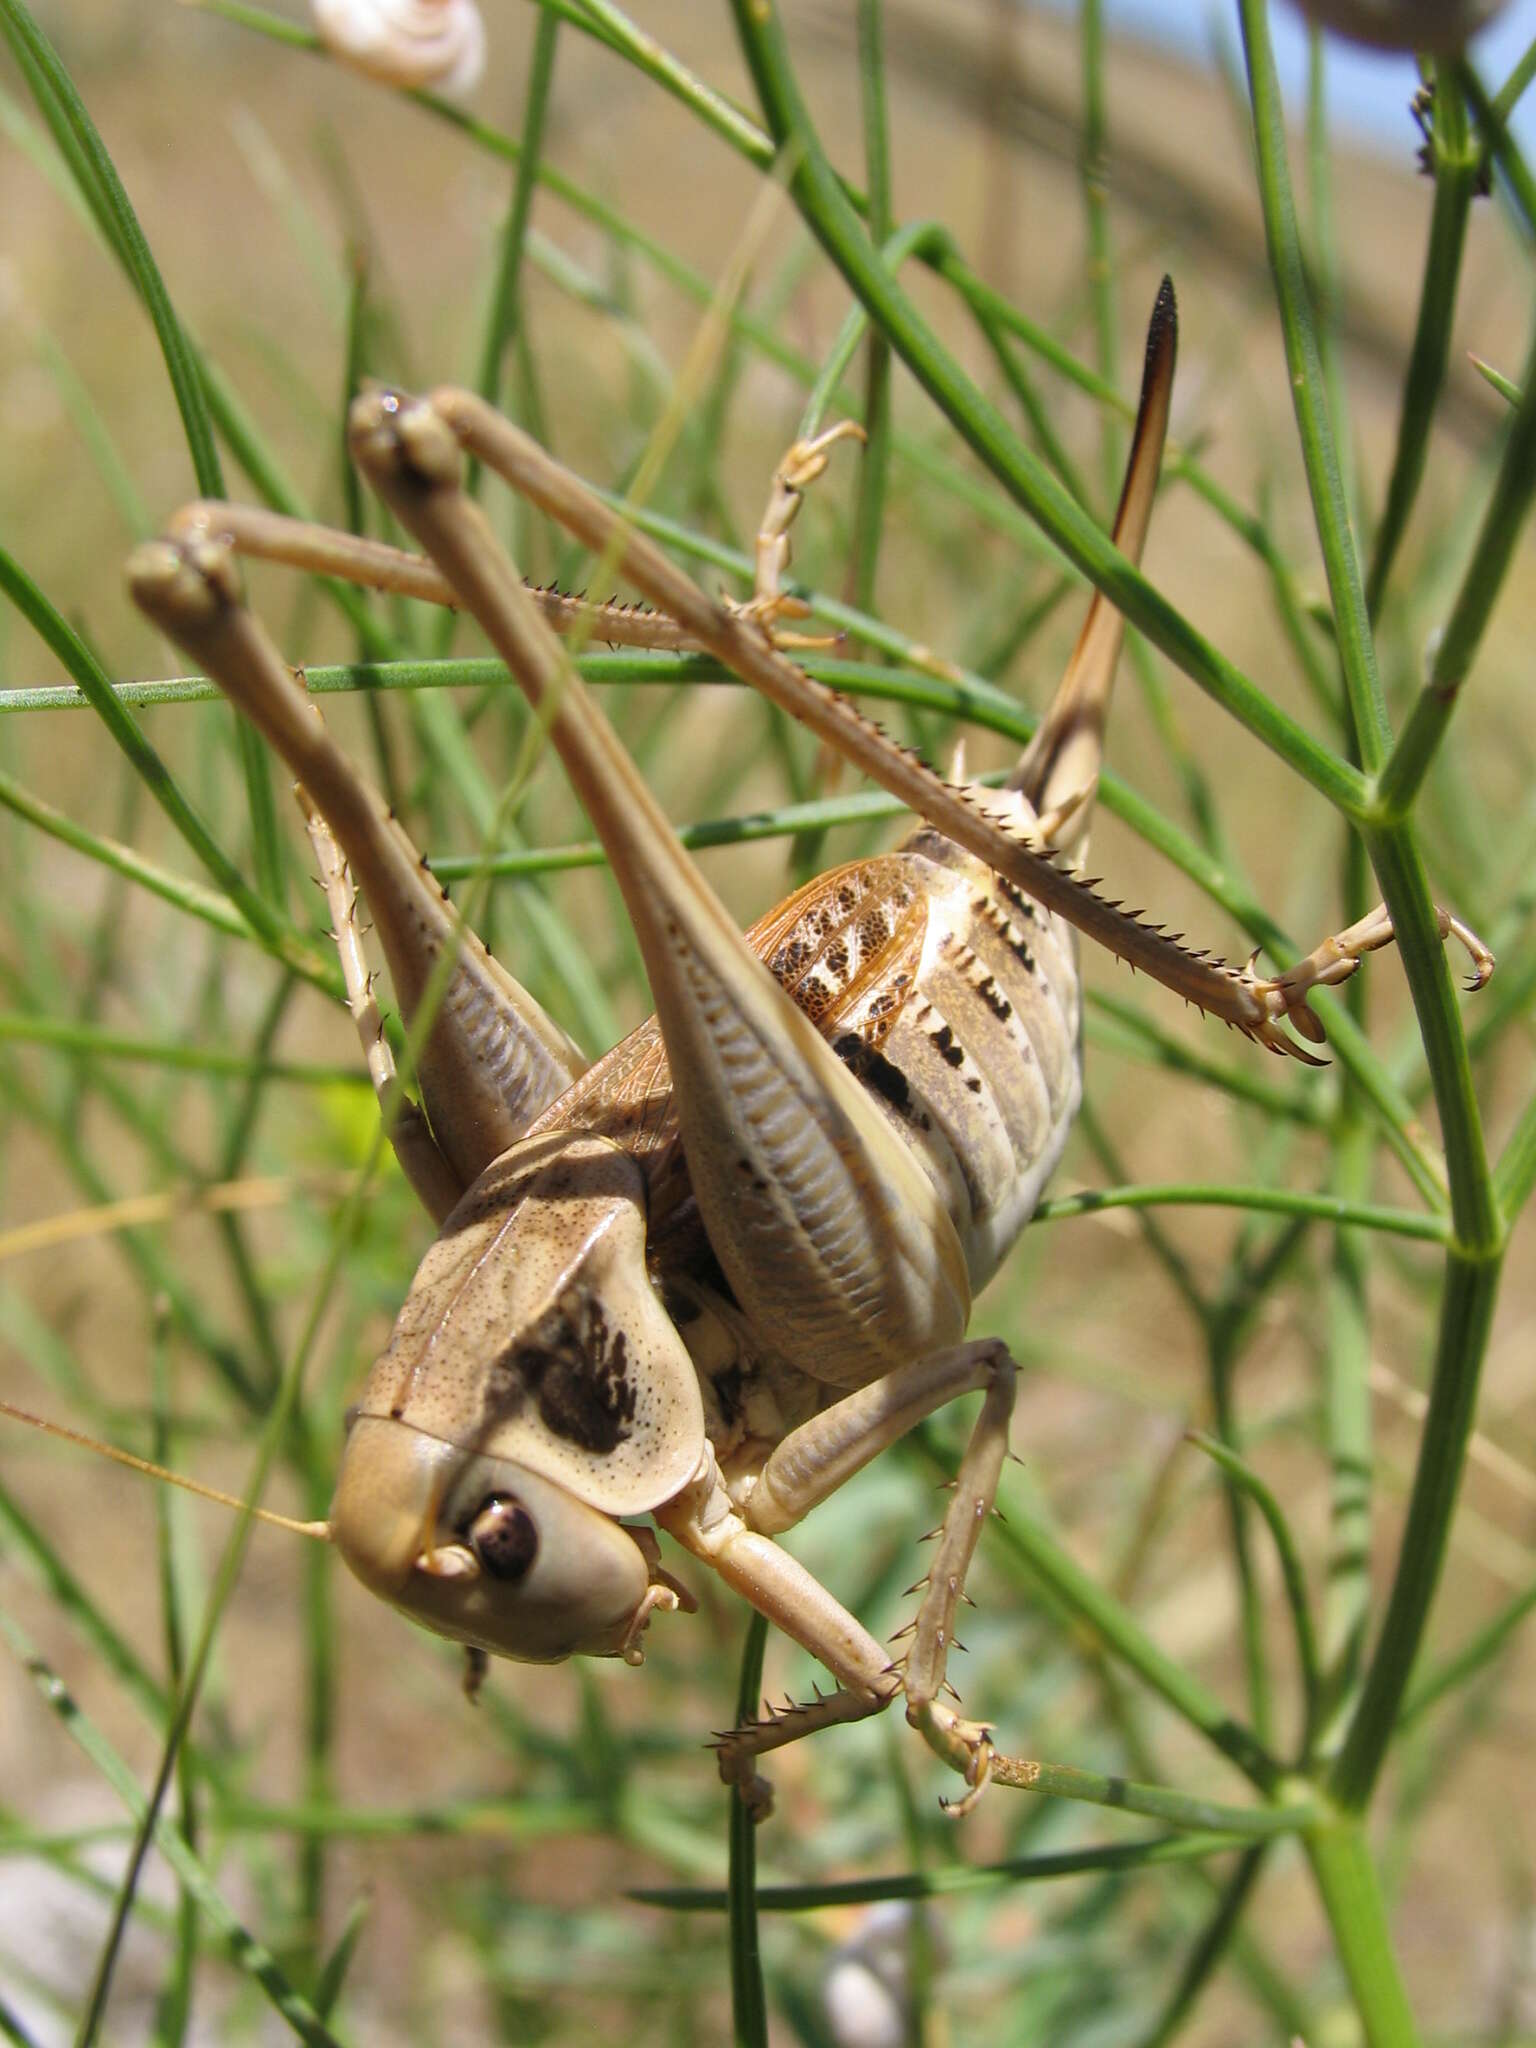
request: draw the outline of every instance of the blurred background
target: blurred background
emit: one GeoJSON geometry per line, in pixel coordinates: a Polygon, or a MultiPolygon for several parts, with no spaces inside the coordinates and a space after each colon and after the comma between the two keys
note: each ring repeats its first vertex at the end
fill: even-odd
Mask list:
{"type": "MultiPolygon", "coordinates": [[[[277,1533],[259,1530],[225,1619],[197,1721],[199,1848],[235,1913],[310,1987],[335,1965],[341,2035],[367,2042],[718,2041],[730,2032],[724,1916],[633,1903],[630,1888],[723,1883],[726,1803],[701,1742],[732,1717],[744,1613],[708,1586],[701,1619],[652,1631],[646,1669],[496,1670],[477,1713],[460,1698],[458,1660],[277,1533]]],[[[429,1233],[393,1167],[382,1171],[342,1273],[325,1278],[342,1179],[366,1154],[375,1118],[346,1014],[263,956],[68,848],[12,806],[0,818],[0,966],[8,1012],[250,1059],[234,1074],[0,1042],[0,1394],[241,1489],[263,1405],[323,1283],[326,1309],[275,1505],[320,1514],[346,1402],[381,1344],[429,1233]],[[199,1187],[254,1188],[240,1212],[211,1217],[199,1187]]],[[[1123,393],[1134,396],[1146,316],[1165,270],[1182,309],[1174,436],[1262,534],[1256,548],[1181,478],[1164,490],[1147,574],[1244,671],[1313,728],[1323,713],[1275,600],[1279,560],[1301,620],[1323,595],[1256,201],[1234,16],[1142,0],[1104,7],[1100,154],[1087,154],[1083,22],[1075,9],[1018,0],[893,0],[885,11],[895,219],[940,219],[984,279],[1123,393]]],[[[173,298],[274,465],[324,518],[349,519],[340,411],[358,371],[416,384],[476,377],[514,168],[485,136],[522,132],[538,9],[498,5],[467,129],[211,7],[71,0],[36,10],[109,148],[173,298]]],[[[1323,1357],[1338,1337],[1339,1270],[1327,1236],[1214,1210],[1104,1214],[1031,1229],[972,1326],[1006,1334],[1026,1368],[1015,1431],[1023,1496],[1170,1657],[1244,1712],[1243,1596],[1265,1630],[1277,1741],[1295,1739],[1295,1668],[1272,1551],[1259,1529],[1236,1571],[1222,1493],[1182,1433],[1230,1401],[1245,1450],[1283,1502],[1322,1605],[1330,1483],[1317,1435],[1323,1357]]],[[[694,282],[722,277],[760,192],[759,176],[628,65],[568,24],[559,34],[541,149],[559,181],[535,192],[504,396],[566,463],[606,486],[630,479],[702,317],[694,282]]],[[[151,327],[69,187],[16,71],[0,69],[0,538],[117,679],[179,673],[121,593],[123,555],[196,488],[151,327]]],[[[1179,2001],[1230,1866],[1189,1863],[941,1896],[911,2036],[936,2043],[1355,2040],[1359,2034],[1300,1853],[1273,1853],[1217,1966],[1179,2001]]],[[[1536,2039],[1536,1873],[1529,1645],[1515,1647],[1404,1739],[1377,1837],[1401,1956],[1427,2033],[1445,2042],[1536,2039]]],[[[166,1665],[184,1652],[225,1533],[220,1516],[7,1426],[0,1444],[0,1599],[143,1783],[159,1758],[166,1665]]],[[[1435,193],[1418,169],[1412,62],[1327,47],[1325,119],[1304,136],[1310,54],[1298,17],[1273,17],[1361,520],[1380,512],[1435,193]]],[[[872,609],[892,627],[1039,708],[1071,647],[1086,597],[897,371],[899,431],[872,609]]],[[[1135,985],[1162,1049],[1101,1006],[1090,1023],[1088,1118],[1053,1190],[1138,1181],[1319,1181],[1337,1072],[1306,1083],[1135,985]],[[1245,1101],[1198,1069],[1242,1069],[1280,1103],[1245,1101]]],[[[13,1657],[0,1662],[0,1995],[25,2041],[72,2039],[124,1859],[123,1809],[13,1657]]],[[[995,1792],[960,1830],[936,1811],[944,1774],[895,1716],[787,1751],[758,1855],[764,1883],[942,1872],[1132,1835],[1121,1815],[995,1792]]],[[[1143,797],[1220,846],[1284,928],[1309,940],[1340,923],[1342,840],[1326,807],[1145,647],[1126,665],[1109,760],[1143,797]]],[[[1117,1665],[1000,1542],[982,1550],[961,1688],[1010,1750],[1238,1799],[1238,1778],[1117,1665]]],[[[1480,518],[1508,407],[1468,357],[1520,377],[1532,308],[1530,246],[1493,197],[1473,205],[1446,389],[1379,648],[1395,717],[1411,700],[1480,518]]],[[[770,222],[743,300],[772,349],[742,338],[696,394],[656,508],[728,548],[749,546],[770,476],[847,309],[847,292],[786,207],[770,222]]],[[[1530,960],[1530,555],[1511,576],[1426,804],[1436,892],[1498,939],[1505,977],[1530,960]]],[[[1434,1642],[1447,1651],[1529,1585],[1536,1502],[1536,1310],[1528,1228],[1509,1265],[1434,1642]]],[[[327,707],[371,773],[392,761],[411,828],[437,861],[472,855],[523,728],[498,691],[466,690],[327,707]]],[[[737,816],[818,792],[820,766],[737,691],[626,689],[607,700],[674,818],[737,816]]],[[[605,876],[590,870],[494,886],[491,941],[592,1052],[646,1014],[645,986],[605,876]]],[[[286,2039],[213,1935],[187,1936],[173,1881],[152,1858],[103,2039],[286,2039]]],[[[892,1630],[963,1414],[873,1468],[797,1533],[793,1546],[873,1628],[892,1630]]],[[[1377,1596],[1387,1582],[1418,1438],[1439,1271],[1425,1247],[1377,1242],[1357,1336],[1371,1367],[1377,1596]]],[[[0,716],[0,772],[37,799],[183,877],[196,869],[88,709],[0,716]]],[[[774,2040],[855,2041],[827,1989],[840,1949],[868,1938],[863,1906],[763,1919],[774,2040]]],[[[231,723],[221,707],[186,703],[137,714],[223,845],[250,865],[231,723]]],[[[859,173],[854,11],[838,0],[786,0],[782,13],[820,132],[859,173]]],[[[1189,881],[1110,816],[1095,827],[1093,870],[1172,927],[1239,957],[1247,942],[1189,881]]],[[[1124,426],[1034,358],[1041,416],[1096,514],[1109,512],[1124,426]]],[[[745,922],[819,864],[877,842],[870,832],[712,852],[707,871],[745,922]]],[[[659,0],[635,13],[698,77],[753,105],[727,9],[659,0]]],[[[855,464],[838,457],[795,530],[795,569],[809,587],[846,597],[855,464]]],[[[322,597],[263,571],[252,588],[294,663],[349,660],[357,637],[322,597]]],[[[1517,1010],[1477,1071],[1494,1148],[1531,1090],[1530,1018],[1517,1010]]],[[[1364,1024],[1410,1091],[1423,1079],[1399,966],[1372,961],[1364,1024]]],[[[548,762],[517,814],[520,843],[558,847],[590,836],[548,762]]],[[[914,274],[912,294],[977,378],[1013,399],[951,294],[914,274]]],[[[285,908],[306,930],[321,921],[301,832],[278,782],[285,908]]],[[[535,520],[496,508],[529,573],[580,585],[582,564],[535,520]]],[[[0,614],[4,688],[57,683],[52,656],[11,610],[0,614]]],[[[1536,34],[1536,0],[1517,0],[1473,54],[1496,86],[1536,34]]],[[[1364,1174],[1374,1199],[1414,1207],[1411,1183],[1379,1145],[1364,1174]]],[[[768,1689],[803,1691],[806,1660],[770,1644],[768,1689]]],[[[1086,978],[1114,1004],[1133,993],[1123,969],[1092,959],[1086,978]]],[[[435,626],[395,615],[406,648],[443,653],[435,626]]],[[[1008,744],[976,733],[969,766],[1001,765],[1008,744]]],[[[931,715],[913,737],[944,753],[952,733],[931,715]]]]}

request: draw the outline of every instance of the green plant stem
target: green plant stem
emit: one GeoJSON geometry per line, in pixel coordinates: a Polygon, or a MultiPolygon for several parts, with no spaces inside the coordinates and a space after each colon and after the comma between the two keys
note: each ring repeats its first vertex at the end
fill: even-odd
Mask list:
{"type": "MultiPolygon", "coordinates": [[[[484,335],[476,387],[489,404],[500,405],[505,355],[519,324],[522,272],[532,200],[538,179],[559,31],[559,17],[551,11],[541,11],[535,31],[523,121],[522,148],[516,166],[511,204],[501,240],[497,275],[484,335]]],[[[467,470],[467,489],[478,472],[477,464],[467,470]]]]}
{"type": "Polygon", "coordinates": [[[100,716],[109,733],[185,841],[247,922],[271,950],[291,959],[297,970],[315,976],[317,957],[283,921],[271,902],[251,888],[182,795],[174,777],[124,708],[91,650],[14,560],[0,548],[0,588],[38,634],[100,716]]]}
{"type": "MultiPolygon", "coordinates": [[[[80,2033],[80,2048],[95,2039],[102,2022],[126,1922],[150,1840],[160,1840],[162,1802],[190,1725],[212,1654],[218,1624],[241,1569],[248,1540],[255,1525],[252,1513],[293,1420],[306,1370],[340,1265],[356,1234],[367,1188],[382,1150],[388,1119],[382,1117],[367,1158],[334,1226],[329,1252],[311,1299],[309,1311],[280,1384],[268,1408],[240,1513],[225,1545],[167,1733],[154,1784],[143,1809],[119,1890],[112,1922],[95,1971],[80,2033]]],[[[422,1014],[430,1017],[430,983],[422,1014]]]]}
{"type": "Polygon", "coordinates": [[[1462,57],[1455,65],[1456,82],[1474,116],[1484,147],[1503,174],[1511,196],[1523,220],[1527,235],[1536,238],[1536,184],[1521,152],[1506,126],[1505,111],[1498,102],[1490,100],[1474,67],[1462,57]]]}
{"type": "MultiPolygon", "coordinates": [[[[861,1879],[759,1886],[757,1897],[760,1912],[797,1912],[871,1904],[893,1899],[908,1900],[943,1897],[1025,1883],[1074,1877],[1101,1871],[1121,1871],[1162,1864],[1198,1861],[1240,1845],[1237,1838],[1223,1834],[1188,1833],[1156,1836],[1133,1842],[1092,1844],[1082,1848],[1018,1857],[987,1865],[960,1865],[861,1879]]],[[[716,1887],[639,1887],[627,1895],[642,1903],[680,1911],[724,1911],[730,1894],[716,1887]]]]}
{"type": "MultiPolygon", "coordinates": [[[[855,503],[850,586],[856,606],[868,612],[874,605],[892,445],[891,350],[887,338],[877,329],[871,329],[867,347],[863,422],[866,438],[855,503]]],[[[884,0],[858,0],[859,67],[870,234],[883,249],[892,234],[890,138],[884,50],[884,0]]]]}
{"type": "Polygon", "coordinates": [[[367,1074],[353,1067],[313,1065],[272,1060],[258,1060],[239,1053],[169,1041],[138,1039],[70,1020],[0,1011],[0,1041],[43,1045],[85,1058],[100,1058],[163,1066],[185,1071],[320,1087],[369,1085],[367,1074]]]}
{"type": "Polygon", "coordinates": [[[1391,737],[1331,424],[1315,318],[1303,262],[1287,157],[1283,111],[1269,38],[1265,0],[1239,0],[1254,124],[1260,196],[1305,471],[1331,597],[1338,644],[1359,761],[1369,773],[1378,770],[1391,737]]]}
{"type": "Polygon", "coordinates": [[[1120,553],[1039,459],[1028,450],[946,350],[890,276],[829,164],[798,93],[776,12],[754,0],[731,0],[741,41],[775,140],[795,152],[789,188],[807,224],[923,388],[1015,501],[1036,520],[1069,561],[1110,597],[1123,614],[1216,701],[1324,796],[1351,815],[1359,804],[1362,782],[1358,772],[1322,746],[1276,706],[1212,646],[1120,553]]]}
{"type": "MultiPolygon", "coordinates": [[[[258,936],[223,895],[161,869],[119,842],[98,837],[36,797],[6,776],[0,773],[0,804],[28,823],[95,862],[149,890],[188,915],[194,916],[222,933],[260,943],[258,936]]],[[[339,975],[335,982],[337,998],[341,995],[339,975]]]]}
{"type": "Polygon", "coordinates": [[[1010,1494],[1004,1519],[989,1539],[1036,1575],[1072,1615],[1102,1638],[1109,1652],[1120,1659],[1264,1792],[1280,1783],[1280,1766],[1202,1683],[1146,1636],[1123,1605],[1078,1564],[1032,1512],[1010,1494]]]}
{"type": "MultiPolygon", "coordinates": [[[[1093,309],[1097,370],[1107,386],[1114,387],[1118,380],[1113,262],[1107,190],[1103,14],[1102,0],[1083,0],[1080,9],[1080,38],[1083,93],[1083,127],[1079,168],[1086,217],[1088,288],[1093,309]]],[[[1120,439],[1114,414],[1104,410],[1100,420],[1101,487],[1106,513],[1113,509],[1119,491],[1120,439]]]]}
{"type": "Polygon", "coordinates": [[[1435,410],[1446,375],[1469,212],[1478,180],[1478,153],[1471,143],[1463,99],[1451,70],[1442,65],[1436,72],[1431,152],[1435,191],[1415,332],[1403,389],[1396,449],[1365,585],[1367,610],[1372,621],[1378,618],[1387,583],[1421,483],[1435,410]]]}
{"type": "MultiPolygon", "coordinates": [[[[182,327],[116,168],[65,67],[21,0],[0,0],[0,25],[50,131],[104,237],[149,316],[157,338],[182,424],[199,494],[219,499],[225,492],[198,361],[182,327]]],[[[235,721],[236,749],[245,783],[259,891],[272,904],[281,902],[281,867],[270,761],[258,736],[242,721],[235,721]]]]}
{"type": "Polygon", "coordinates": [[[1232,1482],[1254,1502],[1268,1527],[1280,1561],[1283,1585],[1291,1614],[1302,1681],[1304,1718],[1303,1749],[1309,1740],[1318,1712],[1320,1685],[1319,1661],[1304,1571],[1292,1533],[1274,1492],[1228,1445],[1202,1432],[1191,1432],[1189,1440],[1213,1459],[1232,1482]]]}
{"type": "Polygon", "coordinates": [[[1154,2026],[1144,2038],[1140,2048],[1158,2048],[1175,2039],[1205,1984],[1231,1942],[1264,1864],[1268,1845],[1260,1844],[1249,1847],[1221,1889],[1215,1908],[1186,1962],[1154,2026]]]}
{"type": "Polygon", "coordinates": [[[1448,1240],[1444,1219],[1347,1199],[1333,1193],[1242,1185],[1200,1185],[1137,1183],[1126,1187],[1085,1191],[1040,1202],[1030,1226],[1116,1209],[1170,1206],[1212,1206],[1287,1215],[1380,1230],[1389,1234],[1443,1244],[1448,1240]]]}
{"type": "Polygon", "coordinates": [[[992,1783],[1052,1797],[1116,1808],[1198,1832],[1227,1834],[1242,1839],[1263,1839],[1302,1831],[1316,1820],[1316,1808],[1308,1801],[1247,1808],[1180,1793],[1166,1787],[1054,1764],[999,1756],[994,1760],[992,1783]]]}
{"type": "MultiPolygon", "coordinates": [[[[634,24],[611,0],[561,0],[560,11],[576,26],[585,27],[692,111],[705,125],[761,169],[770,168],[775,152],[771,143],[740,109],[696,77],[654,38],[634,24]]],[[[538,0],[543,7],[551,0],[538,0]]]]}
{"type": "MultiPolygon", "coordinates": [[[[741,1788],[729,1790],[729,1907],[732,2007],[736,2048],[768,2048],[767,2013],[757,1923],[756,1842],[757,1818],[741,1788]]],[[[759,1712],[767,1634],[767,1619],[756,1611],[750,1617],[744,1642],[736,1705],[736,1727],[755,1721],[759,1712]]]]}
{"type": "Polygon", "coordinates": [[[1427,681],[1377,781],[1374,814],[1385,824],[1406,816],[1448,730],[1452,713],[1475,661],[1481,639],[1509,569],[1518,537],[1536,491],[1536,349],[1534,345],[1524,375],[1524,392],[1510,425],[1495,482],[1473,552],[1449,619],[1435,649],[1427,681]]]}
{"type": "MultiPolygon", "coordinates": [[[[1366,1246],[1353,1230],[1340,1226],[1335,1233],[1328,1272],[1323,1401],[1324,1436],[1330,1468],[1330,1523],[1323,1619],[1323,1697],[1314,1739],[1317,1752],[1334,1755],[1356,1707],[1370,1619],[1373,1420],[1369,1379],[1371,1333],[1366,1246]]],[[[1376,1146],[1356,1094],[1346,1091],[1334,1139],[1334,1191],[1345,1200],[1361,1199],[1370,1186],[1376,1146]]]]}
{"type": "MultiPolygon", "coordinates": [[[[200,1911],[222,1939],[235,1963],[251,1977],[295,2034],[313,2048],[340,2048],[340,2044],[285,1976],[274,1956],[245,1929],[215,1888],[207,1872],[171,1822],[161,1819],[152,1821],[155,1844],[178,1879],[195,1896],[200,1911]]],[[[109,1784],[129,1813],[142,1821],[151,1815],[130,1769],[87,1719],[53,1670],[43,1661],[14,1619],[0,1609],[0,1631],[67,1732],[109,1784]]]]}
{"type": "Polygon", "coordinates": [[[1413,1683],[1405,1699],[1399,1719],[1399,1730],[1405,1730],[1446,1696],[1486,1670],[1504,1648],[1524,1620],[1536,1607],[1536,1579],[1506,1604],[1458,1651],[1451,1654],[1413,1683]]]}
{"type": "Polygon", "coordinates": [[[1473,1422],[1479,1375],[1496,1297],[1500,1266],[1497,1254],[1474,1260],[1453,1251],[1448,1257],[1434,1372],[1408,1514],[1387,1610],[1356,1713],[1330,1779],[1330,1791],[1344,1810],[1360,1811],[1368,1802],[1395,1726],[1444,1561],[1467,1442],[1473,1422]]]}
{"type": "Polygon", "coordinates": [[[1536,1097],[1527,1104],[1510,1137],[1495,1171],[1495,1196],[1507,1225],[1513,1226],[1536,1185],[1536,1097]]]}
{"type": "Polygon", "coordinates": [[[1393,1950],[1383,1897],[1361,1824],[1342,1818],[1310,1830],[1303,1839],[1361,2021],[1368,2048],[1416,2048],[1418,2034],[1393,1950]]]}

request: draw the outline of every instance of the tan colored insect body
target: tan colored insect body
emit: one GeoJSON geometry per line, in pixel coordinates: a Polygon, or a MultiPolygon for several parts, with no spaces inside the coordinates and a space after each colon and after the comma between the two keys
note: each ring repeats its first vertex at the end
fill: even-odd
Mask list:
{"type": "MultiPolygon", "coordinates": [[[[1276,1050],[1298,1051],[1284,1020],[1320,1037],[1304,996],[1391,935],[1380,914],[1274,982],[1235,972],[1125,917],[1078,880],[1122,625],[1096,598],[1058,695],[1004,794],[948,786],[787,660],[773,640],[786,529],[800,488],[825,462],[824,442],[791,452],[760,547],[759,599],[738,611],[707,597],[508,424],[460,392],[422,402],[375,394],[354,408],[353,453],[430,561],[228,506],[192,506],[130,568],[136,597],[258,724],[300,781],[375,1082],[396,1100],[353,918],[353,880],[367,898],[403,1014],[416,1022],[422,1109],[398,1113],[390,1134],[419,1194],[442,1224],[354,1414],[328,1526],[357,1577],[420,1622],[483,1652],[539,1661],[583,1652],[638,1660],[648,1619],[689,1599],[662,1565],[655,1535],[620,1518],[646,1516],[821,1659],[837,1690],[726,1738],[722,1768],[748,1786],[755,1755],[816,1727],[874,1712],[899,1693],[929,1742],[978,1790],[992,1768],[989,1735],[941,1701],[954,1612],[1006,1450],[1015,1369],[1002,1344],[963,1340],[971,1303],[1030,1214],[1059,1155],[1080,1095],[1079,992],[1072,921],[1276,1050]],[[455,917],[385,805],[356,775],[240,600],[233,546],[462,604],[475,615],[536,707],[607,850],[646,962],[658,1014],[592,1067],[455,917]],[[526,592],[459,483],[465,453],[499,471],[621,568],[668,619],[641,628],[710,649],[908,801],[925,819],[897,851],[832,871],[740,934],[682,848],[544,623],[552,601],[526,592]],[[976,1388],[987,1392],[899,1663],[773,1540],[925,1414],[976,1388]]],[[[1173,294],[1165,287],[1152,323],[1145,390],[1115,537],[1139,557],[1153,500],[1174,362],[1173,294]]]]}

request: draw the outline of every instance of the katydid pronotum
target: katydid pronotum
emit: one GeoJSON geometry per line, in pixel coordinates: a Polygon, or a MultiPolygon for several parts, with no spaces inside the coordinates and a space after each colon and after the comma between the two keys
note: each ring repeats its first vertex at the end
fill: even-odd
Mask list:
{"type": "MultiPolygon", "coordinates": [[[[1120,911],[1080,877],[1123,621],[1096,595],[1057,693],[1004,791],[943,781],[786,656],[781,581],[798,496],[825,464],[830,436],[790,451],[759,538],[757,598],[740,608],[709,596],[525,436],[471,395],[445,390],[424,401],[374,391],[353,406],[352,454],[423,556],[234,506],[194,504],[129,564],[134,597],[260,729],[298,780],[366,1054],[402,1167],[440,1229],[354,1411],[326,1532],[362,1583],[431,1629],[465,1644],[475,1682],[489,1653],[538,1663],[586,1653],[638,1661],[651,1618],[693,1604],[644,1516],[813,1654],[836,1680],[832,1691],[732,1730],[718,1744],[722,1774],[762,1808],[761,1754],[904,1697],[908,1718],[978,1797],[994,1767],[990,1732],[944,1699],[954,1616],[1007,1449],[1016,1367],[1000,1341],[965,1342],[970,1305],[1032,1213],[1063,1146],[1081,1094],[1076,928],[1271,1049],[1307,1060],[1323,1029],[1305,999],[1392,937],[1381,910],[1273,979],[1228,967],[1120,911]],[[657,1015],[592,1066],[457,918],[400,825],[351,765],[241,599],[237,550],[462,607],[474,615],[542,721],[608,853],[649,977],[657,1015]],[[461,481],[467,458],[497,473],[610,561],[657,611],[598,613],[600,636],[705,648],[907,803],[922,821],[897,851],[832,869],[741,934],[687,855],[551,630],[568,604],[524,587],[461,481]],[[904,1645],[894,1658],[775,1540],[883,1449],[944,1403],[985,1393],[904,1645]],[[363,892],[415,1050],[420,1108],[399,1096],[359,936],[354,885],[363,892]]],[[[1150,323],[1143,393],[1113,537],[1134,562],[1147,534],[1167,423],[1177,334],[1173,294],[1165,282],[1150,323]]],[[[1493,961],[1470,932],[1442,913],[1484,981],[1493,961]]]]}

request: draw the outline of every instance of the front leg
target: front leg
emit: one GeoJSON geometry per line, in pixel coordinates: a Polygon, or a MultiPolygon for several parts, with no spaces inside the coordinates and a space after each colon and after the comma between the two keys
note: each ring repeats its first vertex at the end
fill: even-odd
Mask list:
{"type": "Polygon", "coordinates": [[[966,1812],[987,1782],[992,1752],[986,1726],[960,1718],[942,1703],[955,1617],[983,1523],[992,1510],[1007,1445],[1018,1371],[1006,1346],[997,1340],[981,1340],[915,1362],[838,1402],[790,1434],[770,1455],[744,1508],[751,1527],[777,1533],[791,1526],[894,1441],[951,1400],[982,1387],[986,1392],[937,1540],[918,1616],[900,1635],[912,1638],[901,1667],[909,1721],[972,1788],[951,1811],[966,1812]]]}
{"type": "Polygon", "coordinates": [[[882,1711],[903,1688],[888,1653],[801,1564],[766,1536],[751,1529],[732,1504],[711,1459],[706,1475],[656,1513],[657,1523],[778,1628],[812,1654],[838,1680],[838,1690],[801,1705],[790,1704],[720,1736],[717,1747],[722,1780],[736,1787],[760,1820],[771,1810],[771,1787],[754,1771],[755,1758],[825,1727],[855,1721],[882,1711]]]}
{"type": "Polygon", "coordinates": [[[954,1620],[981,1528],[992,1507],[1007,1443],[1016,1382],[1016,1365],[1001,1341],[984,1339],[915,1361],[834,1404],[786,1437],[773,1451],[738,1509],[715,1477],[658,1515],[664,1527],[832,1672],[840,1690],[734,1730],[720,1744],[722,1775],[760,1798],[767,1792],[750,1770],[753,1758],[830,1725],[851,1721],[881,1710],[899,1691],[906,1695],[908,1720],[971,1788],[949,1811],[965,1813],[988,1782],[992,1746],[985,1726],[963,1719],[941,1702],[954,1620]],[[812,1576],[768,1539],[795,1524],[898,1438],[952,1400],[980,1388],[987,1391],[942,1527],[918,1617],[902,1634],[913,1638],[905,1659],[894,1662],[812,1576]]]}

